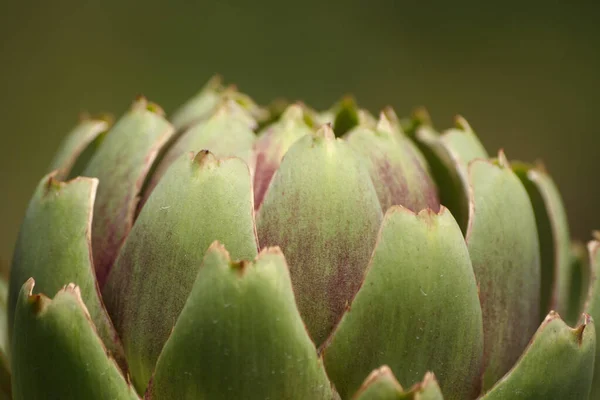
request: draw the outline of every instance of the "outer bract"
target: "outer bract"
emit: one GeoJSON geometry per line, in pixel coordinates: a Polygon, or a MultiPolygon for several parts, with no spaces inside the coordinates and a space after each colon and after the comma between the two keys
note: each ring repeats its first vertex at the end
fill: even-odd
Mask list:
{"type": "Polygon", "coordinates": [[[248,96],[214,78],[169,118],[158,106],[141,98],[112,126],[109,118],[83,118],[65,139],[31,198],[14,253],[9,284],[0,274],[0,398],[31,399],[298,399],[411,400],[582,399],[600,397],[600,365],[594,319],[600,320],[600,236],[586,246],[572,241],[559,189],[543,166],[509,161],[502,150],[492,160],[465,118],[456,117],[455,127],[438,134],[424,109],[403,120],[389,106],[376,118],[348,96],[325,111],[316,111],[301,103],[274,102],[268,107],[257,106],[248,96]]]}

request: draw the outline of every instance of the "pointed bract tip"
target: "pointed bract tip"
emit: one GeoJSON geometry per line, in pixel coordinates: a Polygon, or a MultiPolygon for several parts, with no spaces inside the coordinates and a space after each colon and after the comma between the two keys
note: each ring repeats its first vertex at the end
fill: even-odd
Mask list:
{"type": "Polygon", "coordinates": [[[596,254],[600,249],[600,235],[599,231],[593,231],[592,234],[593,239],[587,242],[587,246],[588,260],[591,263],[593,263],[595,259],[596,254]]]}
{"type": "Polygon", "coordinates": [[[233,93],[238,91],[238,86],[235,84],[228,84],[227,86],[223,88],[223,92],[229,92],[233,93]]]}
{"type": "Polygon", "coordinates": [[[455,127],[464,131],[467,131],[472,132],[472,129],[470,125],[464,117],[460,115],[456,115],[454,119],[455,125],[455,127]]]}
{"type": "Polygon", "coordinates": [[[77,296],[77,297],[81,297],[80,287],[73,283],[70,283],[62,287],[61,291],[71,293],[77,296]]]}
{"type": "Polygon", "coordinates": [[[498,153],[497,161],[499,166],[505,168],[511,168],[508,160],[503,149],[500,149],[498,153]]]}
{"type": "Polygon", "coordinates": [[[144,95],[141,94],[137,95],[133,102],[130,109],[134,110],[145,109],[147,106],[148,102],[147,98],[144,95]]]}
{"type": "Polygon", "coordinates": [[[394,124],[399,124],[399,118],[392,106],[388,105],[389,106],[384,107],[382,111],[388,119],[388,120],[394,124]]]}
{"type": "Polygon", "coordinates": [[[24,283],[23,288],[24,288],[27,295],[27,296],[31,296],[33,292],[33,288],[35,287],[35,279],[32,277],[31,277],[24,283]]]}
{"type": "Polygon", "coordinates": [[[131,106],[131,111],[139,111],[144,110],[149,111],[162,117],[166,116],[165,115],[164,110],[157,104],[148,100],[144,95],[138,95],[134,101],[131,106]]]}
{"type": "Polygon", "coordinates": [[[210,245],[205,253],[205,257],[210,253],[220,253],[229,261],[227,262],[231,262],[231,258],[229,252],[221,242],[217,240],[215,240],[210,245]]]}
{"type": "Polygon", "coordinates": [[[163,108],[156,103],[152,102],[148,102],[147,107],[146,105],[146,110],[151,112],[162,117],[166,116],[165,115],[163,108]]]}
{"type": "Polygon", "coordinates": [[[414,109],[413,110],[410,117],[420,125],[432,126],[432,122],[431,117],[427,109],[423,106],[419,106],[414,109]]]}
{"type": "Polygon", "coordinates": [[[207,81],[202,89],[203,90],[214,90],[221,89],[223,84],[223,79],[222,75],[217,73],[218,74],[215,74],[207,81]]]}
{"type": "Polygon", "coordinates": [[[56,178],[58,171],[59,170],[55,170],[48,174],[45,180],[44,185],[44,195],[47,195],[52,192],[58,190],[65,184],[56,178]]]}
{"type": "Polygon", "coordinates": [[[377,121],[376,131],[391,134],[395,133],[394,132],[394,127],[393,127],[391,122],[384,111],[380,112],[378,123],[377,121]]]}
{"type": "Polygon", "coordinates": [[[304,109],[299,103],[294,103],[287,106],[280,118],[283,121],[301,121],[304,117],[304,109]]]}
{"type": "Polygon", "coordinates": [[[354,96],[350,94],[345,94],[341,99],[339,103],[340,108],[357,108],[357,104],[356,100],[354,96]]]}
{"type": "Polygon", "coordinates": [[[321,127],[315,132],[314,137],[319,139],[323,139],[328,141],[332,141],[335,140],[335,135],[331,123],[328,123],[321,125],[321,127]]]}
{"type": "Polygon", "coordinates": [[[203,149],[196,154],[193,159],[193,163],[194,163],[199,166],[203,166],[208,164],[212,164],[216,162],[217,161],[215,157],[209,150],[203,149]]]}
{"type": "Polygon", "coordinates": [[[398,383],[391,369],[388,365],[384,365],[372,371],[365,380],[362,386],[364,389],[374,382],[384,377],[392,380],[397,383],[397,386],[400,391],[403,391],[403,389],[399,382],[398,383]]]}
{"type": "Polygon", "coordinates": [[[262,256],[267,255],[272,255],[283,256],[283,252],[279,246],[268,246],[270,247],[266,247],[262,248],[256,258],[256,260],[260,259],[262,256]]]}
{"type": "Polygon", "coordinates": [[[22,291],[23,289],[26,296],[27,302],[32,308],[34,315],[38,315],[46,306],[49,301],[47,297],[42,294],[33,294],[33,290],[35,285],[35,281],[33,277],[30,277],[23,285],[22,291]]]}
{"type": "Polygon", "coordinates": [[[424,376],[423,380],[423,384],[425,387],[428,383],[433,382],[437,382],[437,380],[434,373],[430,371],[427,371],[424,376]]]}
{"type": "Polygon", "coordinates": [[[534,161],[534,164],[533,169],[543,174],[548,175],[548,171],[546,166],[542,159],[538,159],[534,161]]]}
{"type": "Polygon", "coordinates": [[[106,129],[114,123],[114,117],[112,114],[103,112],[104,113],[92,114],[86,111],[79,112],[79,117],[78,119],[80,123],[84,122],[93,121],[106,124],[106,129]]]}
{"type": "Polygon", "coordinates": [[[50,300],[45,296],[42,294],[33,294],[28,296],[27,300],[32,309],[34,315],[38,315],[45,309],[47,305],[50,300]]]}
{"type": "Polygon", "coordinates": [[[580,319],[578,326],[576,326],[573,330],[573,332],[576,338],[578,345],[581,345],[583,341],[584,332],[585,332],[587,326],[591,323],[592,323],[592,319],[590,315],[586,313],[583,313],[580,319]]]}
{"type": "Polygon", "coordinates": [[[438,386],[437,380],[434,373],[430,371],[427,371],[424,376],[422,381],[415,383],[410,389],[408,393],[417,393],[425,389],[430,385],[433,384],[436,386],[438,386]]]}
{"type": "Polygon", "coordinates": [[[559,319],[561,318],[559,314],[554,310],[550,310],[543,322],[548,322],[555,319],[559,319]]]}

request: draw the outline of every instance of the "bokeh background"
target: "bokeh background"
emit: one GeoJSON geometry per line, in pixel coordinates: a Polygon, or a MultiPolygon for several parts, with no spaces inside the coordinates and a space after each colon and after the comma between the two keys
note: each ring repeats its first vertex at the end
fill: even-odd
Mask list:
{"type": "Polygon", "coordinates": [[[427,106],[438,128],[450,127],[453,115],[460,113],[468,119],[491,153],[502,147],[511,159],[543,160],[563,193],[573,236],[586,240],[593,228],[600,228],[600,196],[598,176],[600,87],[600,3],[561,0],[541,2],[505,1],[501,2],[399,1],[271,1],[255,2],[226,0],[207,2],[146,0],[64,1],[3,2],[0,13],[0,183],[0,259],[9,260],[21,220],[33,188],[44,173],[60,140],[74,126],[81,111],[123,113],[139,92],[171,111],[197,91],[211,75],[218,72],[262,103],[280,96],[303,101],[323,109],[345,94],[354,93],[361,105],[375,112],[390,103],[403,116],[419,105],[427,106]]]}

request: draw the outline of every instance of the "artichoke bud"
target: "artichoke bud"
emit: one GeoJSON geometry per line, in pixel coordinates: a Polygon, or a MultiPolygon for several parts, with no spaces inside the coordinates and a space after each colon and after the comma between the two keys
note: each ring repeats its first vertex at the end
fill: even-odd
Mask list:
{"type": "Polygon", "coordinates": [[[321,113],[301,103],[275,102],[264,108],[217,76],[167,119],[161,107],[140,96],[114,125],[104,120],[84,118],[65,139],[29,203],[16,245],[7,289],[0,272],[0,319],[6,319],[8,341],[0,320],[0,398],[12,389],[14,398],[167,399],[399,399],[583,399],[600,397],[600,346],[596,346],[595,320],[600,320],[600,232],[587,245],[572,246],[562,199],[545,167],[509,161],[502,150],[491,159],[467,120],[457,115],[453,128],[437,133],[424,107],[402,119],[388,106],[376,118],[348,95],[321,113]],[[559,318],[558,312],[579,325],[572,329],[559,318]]]}

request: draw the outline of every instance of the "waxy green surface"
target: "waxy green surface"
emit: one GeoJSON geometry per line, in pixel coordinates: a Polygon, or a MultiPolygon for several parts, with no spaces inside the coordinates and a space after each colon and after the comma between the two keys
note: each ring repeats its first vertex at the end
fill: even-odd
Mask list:
{"type": "Polygon", "coordinates": [[[17,335],[19,331],[12,324],[20,288],[32,276],[36,281],[36,291],[52,295],[67,283],[73,283],[79,286],[82,297],[105,345],[121,365],[125,365],[121,346],[116,337],[115,331],[102,303],[94,272],[94,266],[92,261],[91,234],[94,203],[98,181],[93,178],[77,178],[66,183],[55,180],[51,173],[40,181],[28,206],[14,254],[10,277],[9,304],[8,311],[11,336],[17,335]]]}
{"type": "Polygon", "coordinates": [[[540,251],[534,211],[526,191],[506,160],[502,152],[496,162],[475,159],[469,166],[470,200],[470,216],[466,239],[478,285],[483,316],[485,373],[483,379],[484,389],[488,389],[512,367],[525,348],[539,324],[540,290],[540,251]]]}
{"type": "Polygon", "coordinates": [[[291,105],[285,111],[279,120],[273,124],[267,127],[260,133],[255,145],[254,166],[254,184],[255,206],[258,210],[260,206],[274,174],[279,167],[282,159],[291,146],[299,139],[315,132],[307,122],[307,116],[304,109],[299,105],[291,105]]]}
{"type": "Polygon", "coordinates": [[[280,246],[288,261],[298,307],[312,339],[319,345],[325,340],[360,286],[363,274],[371,255],[382,218],[381,208],[368,172],[358,155],[345,141],[335,138],[329,126],[325,125],[315,134],[299,139],[288,151],[274,177],[257,216],[257,230],[261,247],[280,246]]]}
{"type": "Polygon", "coordinates": [[[540,167],[535,167],[521,163],[511,163],[514,171],[520,179],[528,193],[535,213],[541,253],[541,288],[540,321],[548,311],[554,310],[563,315],[567,314],[569,290],[571,282],[570,268],[571,254],[569,228],[566,214],[560,194],[551,177],[540,167]]]}
{"type": "Polygon", "coordinates": [[[567,326],[556,313],[551,312],[542,323],[525,352],[508,374],[499,381],[481,400],[573,400],[588,399],[593,376],[593,367],[596,348],[596,334],[594,324],[588,315],[583,315],[581,325],[573,329],[567,326]]]}
{"type": "Polygon", "coordinates": [[[321,361],[308,335],[295,305],[292,287],[285,259],[277,248],[264,249],[255,261],[232,261],[222,245],[215,243],[208,251],[199,270],[189,297],[158,361],[149,396],[151,400],[190,399],[269,399],[332,400],[332,391],[321,361]]]}
{"type": "Polygon", "coordinates": [[[483,344],[482,315],[477,292],[477,288],[468,250],[459,227],[448,210],[442,207],[439,215],[428,209],[416,214],[402,207],[393,207],[386,214],[374,252],[361,287],[324,348],[324,359],[328,374],[342,398],[347,398],[359,388],[365,376],[380,365],[388,365],[398,379],[405,385],[414,385],[428,370],[436,373],[446,399],[474,398],[478,392],[482,370],[483,344]]]}
{"type": "Polygon", "coordinates": [[[570,325],[576,324],[585,308],[585,306],[588,296],[591,275],[588,251],[586,247],[583,243],[577,241],[572,243],[570,248],[569,279],[567,314],[564,320],[570,325]]]}
{"type": "Polygon", "coordinates": [[[92,243],[95,269],[100,287],[103,287],[115,259],[133,224],[140,192],[149,171],[159,150],[173,133],[173,127],[162,115],[162,111],[155,105],[140,97],[134,104],[129,112],[119,119],[109,132],[83,172],[84,176],[95,177],[100,180],[95,204],[92,234],[92,243]]]}
{"type": "MultiPolygon", "coordinates": [[[[595,235],[596,239],[589,242],[587,246],[588,251],[589,269],[589,290],[584,308],[584,312],[590,314],[594,321],[600,321],[600,235],[596,231],[595,235]]],[[[594,373],[594,378],[591,396],[593,398],[600,396],[600,346],[596,345],[596,353],[594,373]]]]}
{"type": "Polygon", "coordinates": [[[394,129],[383,113],[376,128],[360,126],[350,131],[346,138],[350,145],[359,153],[364,156],[368,166],[370,175],[376,190],[383,212],[394,205],[401,205],[416,212],[422,209],[429,208],[437,212],[440,206],[436,188],[425,160],[413,143],[401,133],[394,130],[394,129]]]}
{"type": "Polygon", "coordinates": [[[16,301],[15,326],[19,333],[12,337],[12,360],[13,372],[12,383],[14,400],[51,399],[129,400],[140,400],[133,387],[127,383],[115,361],[108,356],[106,350],[97,334],[80,294],[79,288],[70,284],[59,290],[52,300],[44,295],[32,295],[35,280],[29,279],[23,286],[16,301]]]}
{"type": "Polygon", "coordinates": [[[185,303],[206,250],[215,239],[226,245],[234,259],[253,259],[257,253],[257,244],[253,214],[253,200],[250,173],[245,163],[238,158],[217,159],[209,152],[202,151],[195,156],[191,153],[183,156],[169,169],[144,206],[123,248],[103,292],[107,306],[123,342],[133,381],[140,392],[146,388],[161,350],[185,303]]]}

